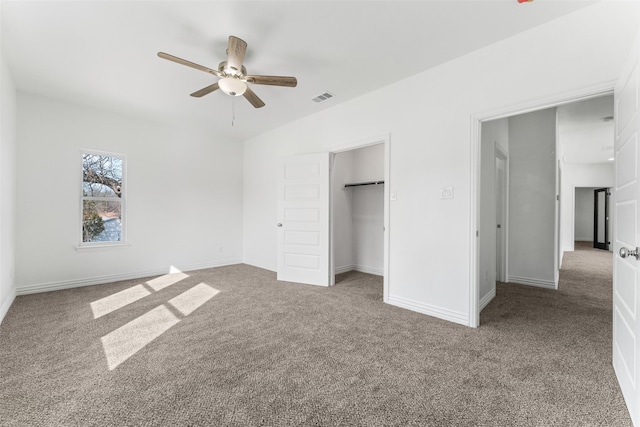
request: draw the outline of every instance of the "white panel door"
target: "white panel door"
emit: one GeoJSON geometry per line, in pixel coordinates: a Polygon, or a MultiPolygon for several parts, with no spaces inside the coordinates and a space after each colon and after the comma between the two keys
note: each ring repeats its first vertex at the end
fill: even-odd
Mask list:
{"type": "Polygon", "coordinates": [[[318,285],[329,286],[329,153],[291,157],[283,160],[279,169],[278,216],[278,264],[277,279],[287,281],[318,285]]]}
{"type": "Polygon", "coordinates": [[[638,385],[638,367],[640,356],[638,338],[640,331],[640,320],[638,316],[640,275],[640,262],[633,252],[640,246],[640,236],[638,226],[640,215],[640,183],[638,179],[638,165],[640,161],[640,152],[638,148],[638,132],[640,125],[640,114],[638,108],[639,86],[640,33],[633,49],[614,91],[615,103],[615,150],[616,154],[615,211],[613,318],[613,366],[634,424],[640,427],[640,395],[638,385]]]}

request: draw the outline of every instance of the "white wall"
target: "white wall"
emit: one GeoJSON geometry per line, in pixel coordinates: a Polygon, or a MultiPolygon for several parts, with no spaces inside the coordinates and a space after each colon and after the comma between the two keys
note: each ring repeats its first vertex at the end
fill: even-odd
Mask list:
{"type": "Polygon", "coordinates": [[[148,121],[29,94],[18,92],[17,212],[16,283],[19,294],[167,272],[171,266],[184,270],[241,262],[242,254],[242,144],[232,141],[217,141],[210,138],[211,130],[188,124],[182,126],[148,121]],[[127,158],[127,231],[129,247],[105,250],[95,249],[76,251],[79,242],[80,152],[81,148],[126,154],[127,158]]]}
{"type": "Polygon", "coordinates": [[[382,276],[384,271],[384,185],[372,185],[352,188],[353,196],[353,222],[354,242],[355,270],[382,276]]]}
{"type": "Polygon", "coordinates": [[[509,117],[509,232],[508,281],[512,282],[552,288],[556,288],[555,255],[556,189],[556,117],[555,108],[509,117]]]}
{"type": "Polygon", "coordinates": [[[481,147],[481,172],[480,195],[480,226],[479,235],[480,259],[479,263],[480,281],[479,297],[482,307],[486,306],[496,294],[496,215],[495,172],[496,146],[508,153],[509,137],[508,118],[482,122],[481,147]]]}
{"type": "Polygon", "coordinates": [[[473,236],[470,187],[471,179],[471,117],[538,100],[554,97],[616,80],[638,28],[639,5],[632,3],[605,2],[597,4],[363,96],[327,109],[246,141],[244,156],[244,210],[245,262],[276,269],[276,165],[282,156],[326,151],[347,143],[382,134],[390,134],[390,190],[397,193],[397,200],[390,203],[389,303],[463,324],[470,324],[472,278],[470,249],[473,236]],[[450,186],[454,188],[454,199],[440,199],[441,189],[450,186]]]}
{"type": "MultiPolygon", "coordinates": [[[[614,187],[615,178],[613,162],[605,164],[564,164],[562,167],[562,178],[561,183],[562,187],[560,195],[561,203],[561,251],[574,251],[574,236],[575,202],[574,198],[575,194],[575,188],[580,187],[592,187],[605,188],[614,187]]],[[[610,230],[613,230],[614,215],[610,215],[610,230]]],[[[614,206],[615,192],[610,197],[610,206],[614,206]]]]}
{"type": "Polygon", "coordinates": [[[377,144],[336,154],[333,169],[333,187],[334,263],[336,272],[355,270],[379,275],[383,275],[384,263],[384,236],[383,232],[384,210],[383,185],[363,186],[344,188],[344,184],[384,180],[384,144],[377,144]]]}
{"type": "Polygon", "coordinates": [[[376,144],[350,151],[354,152],[352,176],[353,182],[359,182],[380,181],[384,180],[384,144],[376,144]]]}
{"type": "Polygon", "coordinates": [[[15,250],[15,199],[16,195],[15,182],[16,171],[15,166],[17,138],[16,133],[16,90],[4,59],[0,54],[0,323],[14,300],[16,293],[14,278],[15,250]]]}
{"type": "Polygon", "coordinates": [[[575,189],[575,209],[574,232],[574,237],[575,241],[580,241],[593,242],[594,212],[594,187],[587,188],[579,187],[575,189]]]}

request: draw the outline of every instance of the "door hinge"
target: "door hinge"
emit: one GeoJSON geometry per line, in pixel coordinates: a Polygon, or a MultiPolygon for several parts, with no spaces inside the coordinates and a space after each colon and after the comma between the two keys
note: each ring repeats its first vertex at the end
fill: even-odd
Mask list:
{"type": "Polygon", "coordinates": [[[479,235],[479,231],[477,229],[476,233],[476,237],[480,236],[479,235]]]}

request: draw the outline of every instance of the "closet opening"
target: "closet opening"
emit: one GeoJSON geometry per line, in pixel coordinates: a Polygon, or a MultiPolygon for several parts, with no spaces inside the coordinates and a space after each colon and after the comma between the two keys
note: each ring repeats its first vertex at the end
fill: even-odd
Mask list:
{"type": "Polygon", "coordinates": [[[385,277],[385,142],[380,143],[332,153],[331,158],[331,203],[332,259],[331,284],[340,285],[340,275],[349,272],[359,272],[385,277]]]}

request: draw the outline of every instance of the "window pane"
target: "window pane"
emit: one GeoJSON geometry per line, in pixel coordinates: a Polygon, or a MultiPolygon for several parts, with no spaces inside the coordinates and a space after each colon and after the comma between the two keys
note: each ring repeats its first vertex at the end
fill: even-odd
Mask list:
{"type": "Polygon", "coordinates": [[[117,201],[107,201],[83,200],[83,242],[117,242],[121,241],[121,202],[117,201]]]}
{"type": "Polygon", "coordinates": [[[122,189],[122,173],[123,159],[118,157],[89,154],[83,154],[83,196],[94,197],[121,197],[122,189]]]}

